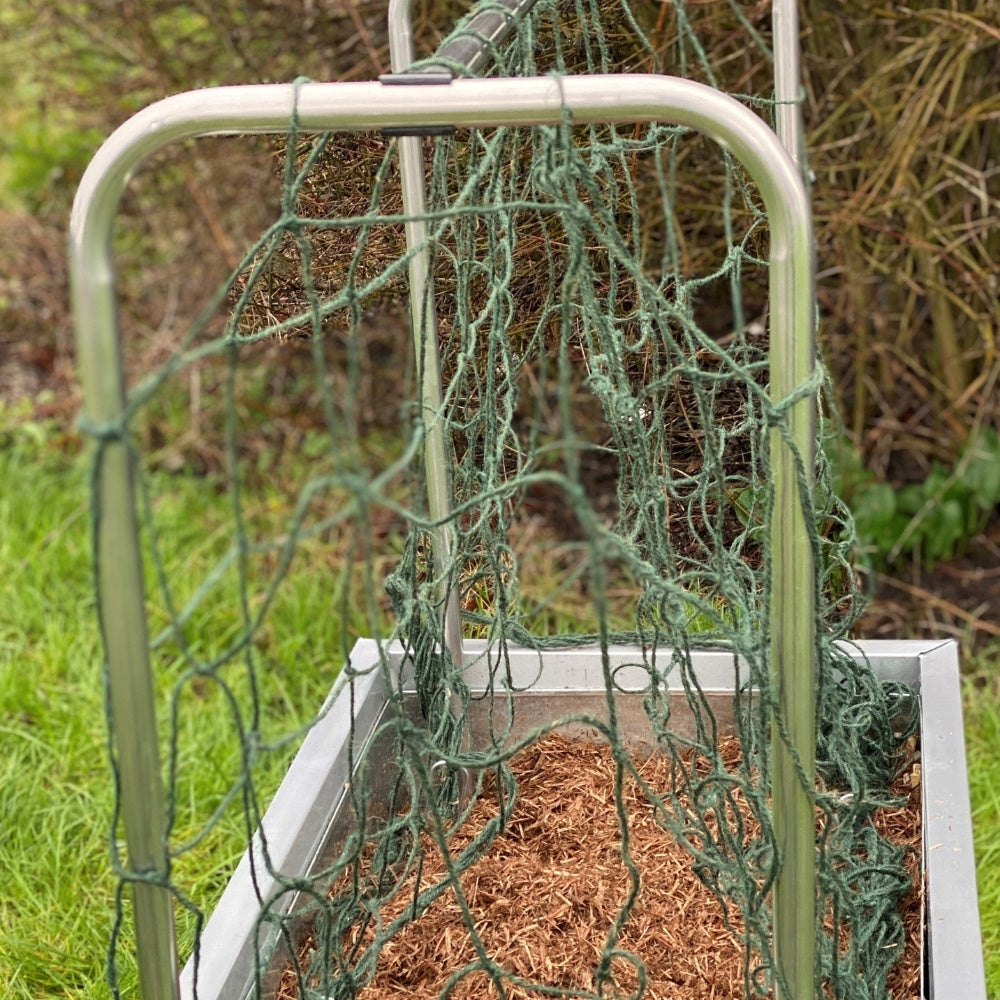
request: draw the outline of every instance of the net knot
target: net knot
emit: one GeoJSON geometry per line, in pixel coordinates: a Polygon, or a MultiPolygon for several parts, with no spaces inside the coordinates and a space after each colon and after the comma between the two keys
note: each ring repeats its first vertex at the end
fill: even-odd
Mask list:
{"type": "Polygon", "coordinates": [[[77,420],[77,426],[81,433],[98,441],[103,444],[121,441],[125,439],[127,434],[127,425],[125,417],[121,415],[110,420],[100,421],[90,417],[82,413],[77,420]]]}

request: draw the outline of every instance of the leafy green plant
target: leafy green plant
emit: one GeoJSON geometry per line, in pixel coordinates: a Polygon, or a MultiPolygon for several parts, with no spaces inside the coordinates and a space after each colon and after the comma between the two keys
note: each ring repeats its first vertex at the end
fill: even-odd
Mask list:
{"type": "Polygon", "coordinates": [[[969,440],[952,470],[935,461],[925,481],[896,489],[861,468],[856,459],[846,459],[843,449],[835,451],[834,459],[839,481],[838,487],[850,506],[861,546],[875,564],[882,567],[891,566],[904,556],[915,556],[930,568],[939,560],[951,558],[960,553],[969,540],[982,530],[1000,501],[1000,438],[993,428],[985,428],[969,440]]]}
{"type": "Polygon", "coordinates": [[[24,120],[0,141],[0,150],[3,154],[4,165],[0,180],[0,186],[5,200],[22,205],[33,213],[42,213],[54,204],[63,205],[76,186],[86,166],[103,139],[103,134],[96,128],[77,128],[58,125],[40,125],[36,121],[24,120]]]}

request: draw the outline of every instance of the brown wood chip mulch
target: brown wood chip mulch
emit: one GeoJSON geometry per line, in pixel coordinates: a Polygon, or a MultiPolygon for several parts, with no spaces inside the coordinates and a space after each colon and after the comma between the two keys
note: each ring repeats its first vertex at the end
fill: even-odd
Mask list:
{"type": "MultiPolygon", "coordinates": [[[[462,888],[489,956],[514,975],[563,989],[590,991],[609,927],[626,899],[630,883],[620,855],[620,838],[613,793],[614,765],[607,746],[553,734],[525,749],[513,762],[520,795],[509,828],[462,878],[462,888]]],[[[690,855],[656,824],[649,804],[630,780],[625,791],[631,834],[630,851],[641,874],[640,897],[617,945],[642,957],[648,971],[647,1000],[738,1000],[743,997],[742,946],[725,926],[719,901],[692,872],[690,855]]],[[[409,924],[382,948],[376,977],[361,995],[366,1000],[434,1000],[452,972],[477,959],[453,892],[445,892],[418,921],[409,924]]],[[[915,1000],[919,994],[921,924],[919,764],[904,772],[893,791],[908,797],[904,808],[880,811],[874,823],[894,843],[914,846],[910,864],[914,886],[902,906],[907,938],[904,957],[890,973],[889,988],[892,1000],[915,1000]]],[[[457,1000],[476,1000],[498,996],[486,973],[477,970],[461,980],[450,995],[457,1000]]],[[[495,799],[484,794],[451,846],[457,852],[497,809],[495,799]]],[[[655,754],[642,763],[642,775],[654,787],[669,788],[668,763],[655,754]]],[[[638,980],[626,959],[614,959],[612,969],[620,996],[632,995],[638,980]]],[[[429,885],[443,877],[444,863],[427,837],[422,883],[429,885]]],[[[386,922],[412,901],[411,885],[382,909],[386,922]]],[[[505,982],[511,1000],[535,1000],[548,994],[512,986],[505,982]]],[[[295,977],[287,971],[278,1000],[297,1000],[295,977]]],[[[727,766],[739,759],[735,738],[722,745],[727,766]]]]}

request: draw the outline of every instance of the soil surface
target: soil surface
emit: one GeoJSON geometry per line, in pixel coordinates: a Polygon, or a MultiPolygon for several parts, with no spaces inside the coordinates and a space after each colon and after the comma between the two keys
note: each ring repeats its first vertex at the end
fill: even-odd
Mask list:
{"type": "MultiPolygon", "coordinates": [[[[628,852],[639,882],[633,910],[615,940],[616,954],[603,989],[595,980],[595,969],[633,885],[622,861],[621,835],[613,790],[615,766],[608,746],[552,733],[527,747],[511,763],[519,785],[512,817],[485,854],[459,877],[467,918],[454,891],[441,893],[416,920],[406,923],[380,950],[375,978],[361,993],[362,1000],[432,1000],[440,995],[451,973],[464,969],[449,997],[472,1000],[499,995],[484,971],[468,971],[478,957],[465,919],[472,918],[484,952],[504,971],[497,974],[511,1000],[537,1000],[556,991],[632,997],[638,989],[638,957],[648,981],[643,995],[653,1000],[713,1000],[744,995],[744,976],[760,976],[759,955],[744,956],[742,915],[736,906],[723,908],[710,886],[717,875],[724,886],[727,875],[697,862],[662,825],[648,795],[631,777],[623,780],[620,806],[628,814],[628,852]]],[[[920,809],[918,765],[910,764],[894,784],[895,803],[872,814],[875,828],[893,843],[910,847],[906,863],[912,887],[900,905],[904,934],[892,944],[903,956],[888,972],[887,993],[896,1000],[911,1000],[919,991],[922,910],[919,873],[920,809]]],[[[418,891],[430,891],[448,876],[442,855],[429,833],[421,836],[422,861],[403,887],[378,910],[384,924],[404,916],[418,891]]],[[[450,842],[451,858],[497,813],[496,797],[485,791],[450,842]]],[[[655,754],[636,763],[647,787],[663,795],[678,777],[667,756],[655,754]]],[[[727,794],[726,817],[734,830],[737,811],[744,844],[753,842],[760,827],[735,782],[727,794]]],[[[738,740],[728,737],[719,747],[726,770],[735,775],[739,760],[738,740]]],[[[351,928],[345,945],[367,948],[373,941],[373,926],[368,923],[351,928]]],[[[291,965],[278,992],[279,1000],[297,1000],[302,994],[291,965]]],[[[301,947],[300,966],[307,970],[319,942],[311,937],[301,947]]],[[[701,794],[711,800],[703,761],[693,762],[701,794]]],[[[696,852],[704,848],[702,827],[691,824],[686,835],[696,852]]],[[[347,875],[330,893],[341,901],[351,880],[347,875]]],[[[717,830],[718,815],[709,809],[704,830],[717,830]]],[[[369,876],[363,861],[357,874],[363,893],[369,876]]],[[[849,920],[841,920],[841,945],[850,938],[849,920]]],[[[305,972],[308,985],[323,989],[321,983],[305,972]]],[[[358,956],[351,946],[338,952],[358,956]]],[[[725,854],[739,849],[730,841],[725,854]]]]}
{"type": "Polygon", "coordinates": [[[996,513],[984,532],[969,541],[965,552],[958,557],[929,569],[916,564],[900,567],[894,574],[880,573],[875,576],[876,596],[856,629],[859,638],[925,638],[948,637],[958,639],[968,651],[1000,638],[1000,517],[996,513]]]}

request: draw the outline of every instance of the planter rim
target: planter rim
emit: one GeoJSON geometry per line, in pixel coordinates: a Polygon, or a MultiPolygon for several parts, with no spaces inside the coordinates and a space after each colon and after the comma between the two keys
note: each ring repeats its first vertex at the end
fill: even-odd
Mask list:
{"type": "MultiPolygon", "coordinates": [[[[924,996],[930,1000],[986,1000],[963,729],[958,647],[954,640],[874,640],[840,643],[851,656],[869,660],[881,679],[897,680],[914,688],[920,696],[923,830],[923,865],[926,883],[924,996]]],[[[262,820],[272,868],[291,874],[305,874],[319,852],[343,795],[350,728],[350,699],[337,697],[346,685],[342,672],[324,704],[322,716],[306,737],[262,820]]],[[[261,900],[267,900],[277,887],[263,862],[259,830],[202,932],[197,1000],[241,1000],[249,994],[256,954],[269,952],[269,926],[255,927],[261,900]]],[[[539,651],[509,647],[512,670],[532,674],[542,657],[546,665],[546,685],[541,694],[595,690],[596,684],[586,682],[588,660],[595,668],[595,681],[602,676],[599,647],[539,651]]],[[[386,700],[378,670],[354,678],[355,729],[363,738],[375,729],[386,700]]],[[[735,663],[731,651],[699,650],[690,653],[704,691],[731,692],[735,663]]],[[[466,641],[467,679],[474,689],[477,673],[484,677],[486,642],[466,641]]],[[[349,656],[354,669],[377,665],[381,651],[373,639],[360,639],[349,656]]],[[[611,646],[608,653],[628,689],[628,663],[639,651],[632,647],[611,646]]],[[[193,960],[188,962],[181,976],[181,997],[193,1000],[193,960]]],[[[385,647],[391,663],[397,666],[404,660],[401,645],[385,647]]],[[[401,679],[404,692],[413,686],[404,668],[401,679]]]]}

